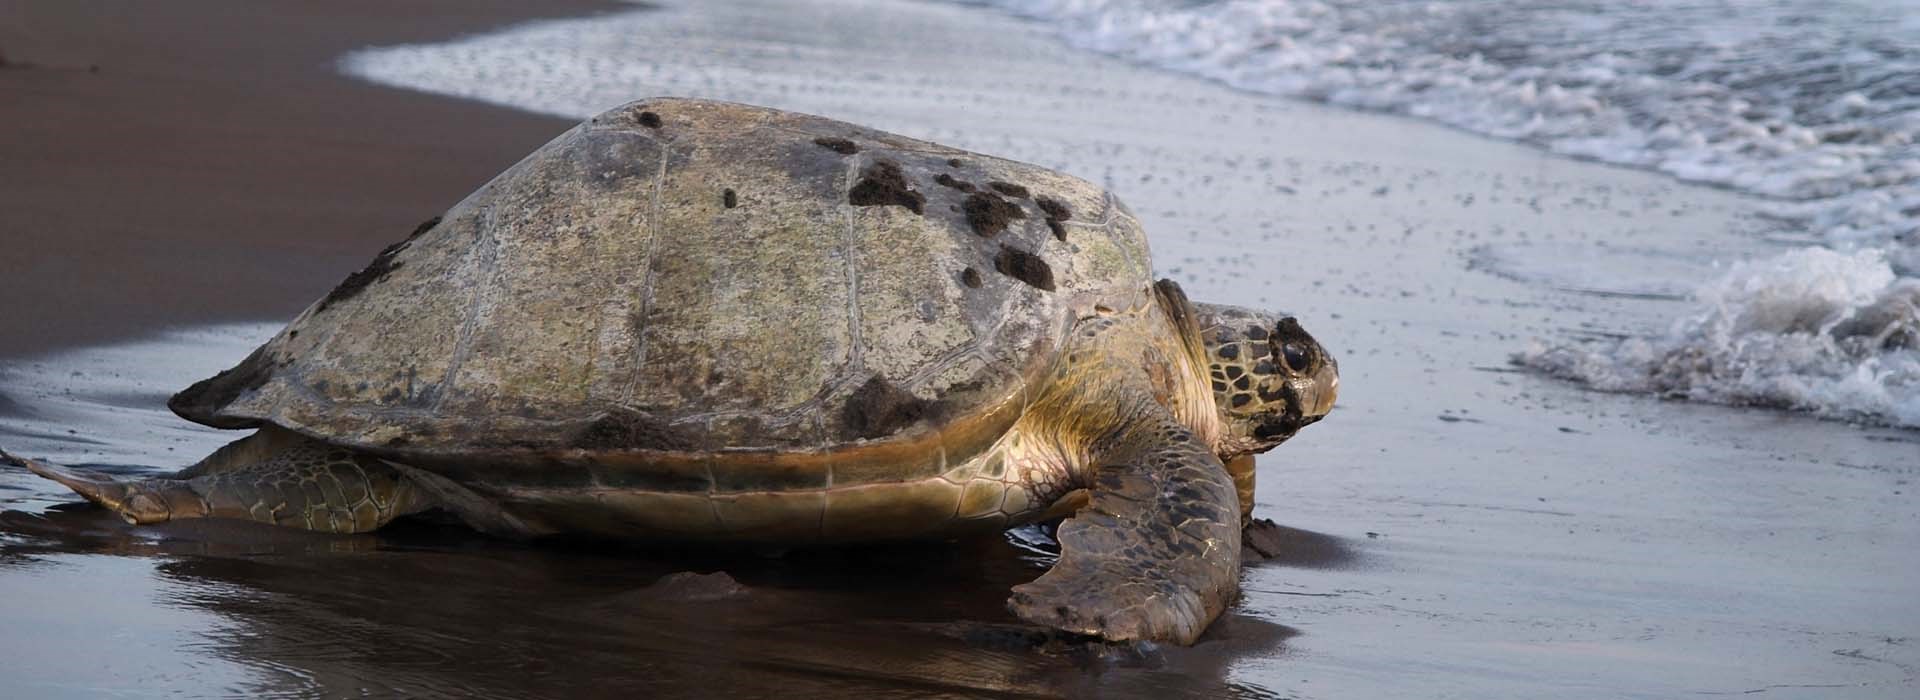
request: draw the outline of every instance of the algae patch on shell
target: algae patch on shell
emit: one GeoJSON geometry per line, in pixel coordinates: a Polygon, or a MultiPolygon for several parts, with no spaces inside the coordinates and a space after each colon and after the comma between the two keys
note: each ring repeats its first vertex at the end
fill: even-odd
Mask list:
{"type": "Polygon", "coordinates": [[[978,192],[968,197],[962,204],[963,211],[970,226],[975,233],[984,237],[992,237],[1005,230],[1012,221],[1026,218],[1025,212],[1017,205],[995,194],[986,192],[978,192]]]}
{"type": "Polygon", "coordinates": [[[812,140],[814,144],[845,155],[851,155],[857,153],[859,149],[856,144],[847,139],[834,137],[820,137],[812,140]]]}
{"type": "Polygon", "coordinates": [[[975,192],[976,188],[970,183],[959,180],[948,174],[943,173],[935,176],[935,182],[946,187],[969,193],[975,192]]]}
{"type": "Polygon", "coordinates": [[[849,439],[869,439],[887,436],[910,424],[920,420],[928,415],[931,407],[929,402],[912,395],[877,376],[871,378],[851,395],[843,410],[842,420],[844,436],[849,439]]]}
{"type": "Polygon", "coordinates": [[[349,275],[323,298],[316,309],[316,313],[326,310],[335,303],[354,297],[368,286],[385,278],[390,272],[404,265],[393,258],[415,239],[434,228],[442,221],[442,217],[436,216],[423,222],[404,240],[386,247],[365,267],[349,275]]]}
{"type": "Polygon", "coordinates": [[[995,259],[995,269],[1003,274],[1013,277],[1033,287],[1048,291],[1056,290],[1052,269],[1050,265],[1037,255],[1008,246],[1003,245],[995,259]]]}
{"type": "Polygon", "coordinates": [[[1017,184],[998,181],[988,183],[991,188],[1009,197],[1022,198],[1027,198],[1031,195],[1026,187],[1017,184]]]}
{"type": "Polygon", "coordinates": [[[910,188],[899,165],[892,161],[879,161],[862,170],[862,177],[848,193],[848,202],[858,206],[878,206],[895,205],[905,207],[917,214],[924,214],[925,196],[910,188]]]}

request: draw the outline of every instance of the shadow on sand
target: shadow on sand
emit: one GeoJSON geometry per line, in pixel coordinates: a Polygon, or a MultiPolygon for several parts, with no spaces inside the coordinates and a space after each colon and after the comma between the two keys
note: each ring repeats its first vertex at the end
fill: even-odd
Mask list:
{"type": "MultiPolygon", "coordinates": [[[[1037,576],[1049,562],[1043,545],[999,539],[766,553],[656,550],[577,541],[522,544],[490,539],[448,524],[416,519],[367,536],[325,536],[248,524],[204,521],[135,529],[88,505],[72,503],[37,513],[0,510],[0,575],[44,566],[83,567],[129,556],[150,561],[166,593],[153,603],[205,612],[221,622],[196,651],[261,672],[261,691],[300,688],[329,695],[368,692],[423,697],[771,696],[928,696],[1279,697],[1277,692],[1231,678],[1236,660],[1280,656],[1296,630],[1228,612],[1194,648],[1095,645],[1051,638],[1017,622],[1003,609],[1007,588],[1037,576]],[[735,591],[724,577],[689,580],[722,582],[719,595],[655,582],[680,571],[724,571],[744,586],[735,591]]],[[[1278,551],[1266,565],[1340,566],[1354,557],[1336,538],[1273,525],[1278,551]]],[[[72,606],[76,624],[88,625],[86,600],[61,601],[62,591],[45,591],[50,604],[72,606]]]]}

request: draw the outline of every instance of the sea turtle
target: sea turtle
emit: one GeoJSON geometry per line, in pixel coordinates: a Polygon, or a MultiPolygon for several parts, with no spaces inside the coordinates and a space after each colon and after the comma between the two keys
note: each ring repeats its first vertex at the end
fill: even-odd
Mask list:
{"type": "Polygon", "coordinates": [[[352,274],[239,364],[174,395],[168,407],[198,424],[257,431],[170,477],[132,480],[6,456],[139,524],[186,518],[239,518],[328,532],[366,532],[402,515],[439,507],[486,531],[518,536],[572,533],[656,540],[800,543],[955,537],[1071,514],[1057,532],[1062,555],[1047,574],[1015,588],[1008,605],[1021,619],[1078,634],[1191,643],[1236,595],[1242,528],[1253,504],[1253,454],[1272,448],[1330,411],[1338,386],[1336,362],[1291,316],[1188,301],[1175,282],[1152,280],[1146,239],[1135,216],[1100,187],[1053,171],[808,115],[725,102],[663,98],[634,102],[593,117],[550,142],[352,274]]]}

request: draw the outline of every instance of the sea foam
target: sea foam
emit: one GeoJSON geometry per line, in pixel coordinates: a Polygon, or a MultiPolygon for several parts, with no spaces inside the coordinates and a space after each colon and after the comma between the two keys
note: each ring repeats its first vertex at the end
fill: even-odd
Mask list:
{"type": "MultiPolygon", "coordinates": [[[[1902,373],[1912,358],[1897,342],[1874,345],[1788,328],[1731,321],[1764,318],[1799,300],[1881,328],[1848,336],[1900,338],[1913,313],[1899,304],[1920,273],[1920,0],[1678,0],[1671,2],[1549,0],[971,0],[1029,18],[1074,46],[1223,82],[1239,88],[1421,118],[1578,157],[1644,168],[1767,197],[1777,238],[1809,247],[1774,260],[1748,263],[1700,291],[1694,308],[1681,314],[1672,336],[1638,338],[1626,353],[1570,338],[1549,339],[1519,355],[1522,362],[1605,389],[1649,391],[1706,400],[1796,406],[1827,415],[1908,424],[1920,389],[1902,373]],[[1711,372],[1666,370],[1641,380],[1661,349],[1682,348],[1711,372]],[[1843,304],[1824,294],[1829,287],[1850,289],[1843,304]]],[[[367,49],[343,59],[344,70],[377,82],[578,117],[612,106],[608,86],[711,95],[778,94],[783,106],[807,111],[873,88],[830,71],[807,76],[818,84],[803,90],[765,77],[795,65],[793,52],[826,51],[819,46],[714,41],[710,36],[754,24],[756,4],[704,5],[700,13],[663,12],[532,24],[506,33],[434,45],[367,49]]],[[[847,29],[845,21],[821,23],[818,41],[873,52],[901,81],[914,79],[919,54],[890,35],[847,29]]],[[[1664,295],[1691,287],[1690,279],[1640,285],[1664,295]]],[[[964,147],[977,146],[964,133],[939,135],[964,147]]]]}
{"type": "Polygon", "coordinates": [[[1897,277],[1880,251],[1867,250],[1849,254],[1810,247],[1767,260],[1739,264],[1694,294],[1705,309],[1676,321],[1664,336],[1575,344],[1538,342],[1515,357],[1520,363],[1609,391],[1651,392],[1676,398],[1803,409],[1827,416],[1920,427],[1920,280],[1897,277]]]}
{"type": "Polygon", "coordinates": [[[1767,197],[1779,237],[1819,245],[1739,266],[1697,292],[1697,305],[1663,337],[1630,339],[1598,349],[1580,340],[1541,341],[1516,357],[1523,363],[1608,390],[1647,391],[1700,400],[1788,406],[1835,416],[1920,426],[1920,382],[1915,379],[1913,303],[1920,273],[1920,3],[1805,0],[1681,0],[1674,2],[1419,0],[979,0],[983,4],[1041,21],[1075,46],[1215,79],[1244,89],[1426,119],[1579,157],[1649,169],[1767,197]]]}

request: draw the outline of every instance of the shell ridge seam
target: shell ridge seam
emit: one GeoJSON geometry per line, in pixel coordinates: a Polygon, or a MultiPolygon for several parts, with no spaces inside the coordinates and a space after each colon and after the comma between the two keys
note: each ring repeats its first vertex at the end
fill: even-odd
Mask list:
{"type": "Polygon", "coordinates": [[[849,327],[851,344],[849,350],[850,360],[849,377],[856,376],[864,367],[864,341],[862,335],[862,320],[859,299],[860,279],[858,266],[857,213],[854,207],[848,204],[861,165],[866,159],[862,156],[857,155],[848,159],[848,165],[840,195],[840,206],[845,212],[846,226],[843,238],[843,245],[849,292],[848,307],[849,327]]]}
{"type": "Polygon", "coordinates": [[[472,264],[482,267],[481,279],[476,283],[469,300],[467,312],[456,332],[454,349],[433,404],[432,413],[438,414],[451,394],[459,373],[470,353],[481,315],[492,305],[482,303],[488,284],[499,272],[498,258],[499,236],[497,229],[497,210],[490,206],[483,210],[483,238],[473,251],[472,264]]]}
{"type": "Polygon", "coordinates": [[[664,186],[671,155],[670,148],[662,142],[659,146],[659,160],[651,200],[648,211],[646,254],[641,275],[639,321],[634,340],[633,361],[628,379],[619,402],[622,406],[631,408],[645,367],[647,356],[647,337],[650,327],[649,318],[655,297],[655,260],[660,242],[661,214],[664,186]]]}

